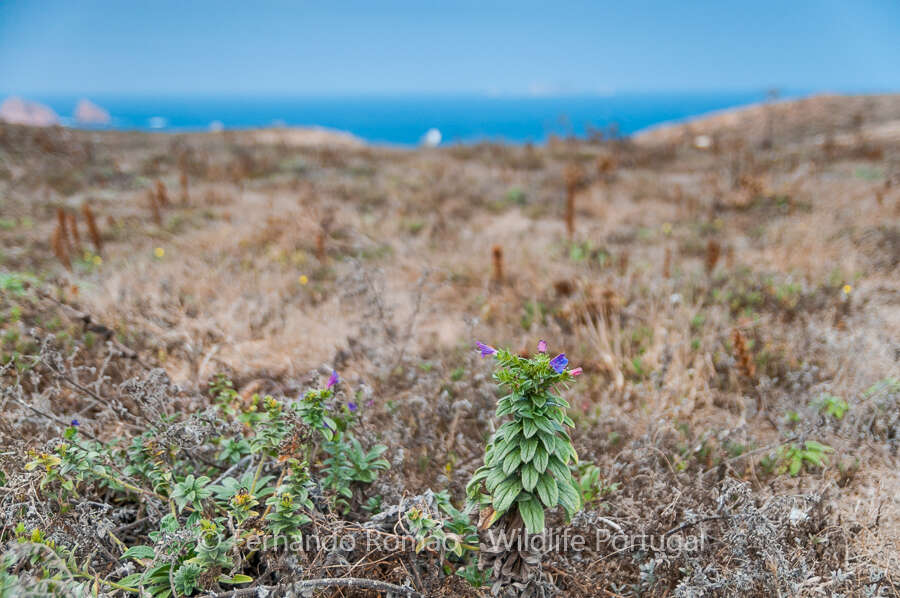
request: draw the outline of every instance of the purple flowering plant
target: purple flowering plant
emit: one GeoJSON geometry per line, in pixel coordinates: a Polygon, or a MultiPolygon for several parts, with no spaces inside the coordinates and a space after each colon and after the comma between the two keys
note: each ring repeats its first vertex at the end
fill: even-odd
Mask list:
{"type": "Polygon", "coordinates": [[[561,506],[571,518],[581,507],[581,497],[570,470],[570,463],[577,463],[578,458],[566,428],[574,428],[574,423],[566,412],[570,405],[556,393],[556,387],[571,381],[581,373],[581,368],[567,370],[568,360],[562,353],[550,358],[545,341],[540,341],[537,355],[527,358],[477,342],[476,347],[483,357],[493,356],[496,362],[495,380],[506,393],[497,403],[496,417],[507,419],[491,437],[486,448],[483,466],[478,469],[467,486],[467,495],[471,503],[494,511],[488,520],[489,526],[514,509],[519,511],[528,533],[541,533],[545,526],[545,510],[561,506]]]}
{"type": "Polygon", "coordinates": [[[305,423],[315,430],[319,430],[326,440],[331,441],[339,428],[337,423],[328,413],[328,401],[334,397],[335,387],[339,380],[337,373],[333,372],[325,388],[308,390],[304,395],[297,406],[300,416],[305,423]]]}

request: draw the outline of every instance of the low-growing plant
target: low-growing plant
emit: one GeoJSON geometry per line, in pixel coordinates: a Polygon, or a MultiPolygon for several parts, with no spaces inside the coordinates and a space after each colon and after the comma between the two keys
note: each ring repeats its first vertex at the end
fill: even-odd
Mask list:
{"type": "Polygon", "coordinates": [[[820,412],[837,420],[841,420],[849,409],[849,405],[846,401],[839,397],[827,394],[823,394],[814,402],[820,412]]]}
{"type": "Polygon", "coordinates": [[[583,462],[578,464],[576,469],[578,476],[576,481],[579,492],[582,505],[586,505],[604,498],[615,492],[620,488],[621,484],[617,482],[613,483],[609,483],[601,477],[601,472],[599,468],[592,463],[585,463],[583,462]]]}
{"type": "Polygon", "coordinates": [[[779,475],[789,473],[792,477],[798,475],[804,467],[808,469],[823,467],[829,463],[828,454],[833,452],[833,448],[813,440],[807,440],[802,442],[793,442],[780,446],[774,454],[764,459],[762,463],[763,467],[779,475]]]}
{"type": "Polygon", "coordinates": [[[540,341],[535,357],[526,358],[479,343],[478,348],[483,357],[494,356],[498,367],[493,379],[508,393],[498,401],[496,412],[498,418],[510,417],[489,439],[484,458],[484,465],[477,470],[466,487],[470,502],[492,510],[486,522],[488,527],[507,513],[517,510],[529,533],[541,533],[545,526],[545,510],[562,506],[570,518],[581,508],[581,495],[569,469],[570,462],[577,462],[577,455],[566,429],[574,427],[574,423],[566,412],[570,405],[553,391],[558,385],[571,381],[581,373],[581,368],[567,370],[568,361],[564,353],[551,359],[547,353],[546,342],[540,341]]]}
{"type": "MultiPolygon", "coordinates": [[[[299,401],[287,402],[270,396],[242,398],[227,378],[218,375],[209,385],[218,421],[237,423],[220,436],[212,436],[206,448],[221,460],[201,467],[182,446],[159,431],[193,424],[192,419],[178,414],[162,416],[156,425],[124,446],[84,438],[78,420],[73,420],[61,439],[44,452],[32,452],[25,469],[38,473],[41,497],[61,512],[71,509],[72,500],[103,487],[109,501],[126,502],[140,496],[168,506],[146,539],[129,546],[113,538],[122,551],[121,558],[133,562],[132,573],[120,579],[102,579],[81,571],[71,557],[75,548],[46,542],[42,532],[19,524],[15,537],[48,551],[67,565],[68,572],[36,571],[36,560],[28,573],[41,584],[54,576],[94,578],[96,586],[156,597],[189,596],[201,590],[220,591],[220,586],[247,583],[253,580],[246,574],[243,546],[252,538],[288,543],[301,539],[315,509],[309,493],[316,486],[332,492],[334,508],[346,513],[353,495],[351,483],[371,483],[388,464],[381,456],[387,448],[379,444],[367,450],[350,432],[357,409],[356,404],[336,405],[332,402],[340,378],[334,372],[324,388],[308,391],[299,401]],[[241,473],[232,474],[246,459],[248,467],[241,473]],[[317,463],[316,483],[308,463],[317,463]]],[[[4,569],[0,584],[19,584],[4,569]]],[[[51,591],[73,591],[71,582],[51,591]]]]}

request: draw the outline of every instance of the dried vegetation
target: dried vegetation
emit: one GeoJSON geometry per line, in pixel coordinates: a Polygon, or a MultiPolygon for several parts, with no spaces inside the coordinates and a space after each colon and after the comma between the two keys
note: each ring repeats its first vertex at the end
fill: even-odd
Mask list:
{"type": "MultiPolygon", "coordinates": [[[[464,527],[457,509],[495,423],[496,387],[471,345],[476,337],[527,355],[543,337],[585,370],[568,391],[585,508],[568,523],[557,513],[548,526],[587,537],[587,545],[542,553],[542,578],[510,594],[584,596],[900,596],[900,470],[897,454],[900,428],[900,184],[900,98],[885,96],[810,100],[750,109],[739,119],[700,122],[629,140],[608,135],[587,141],[555,139],[543,146],[479,144],[424,151],[322,144],[304,148],[279,137],[236,132],[168,136],[0,126],[0,444],[0,540],[4,557],[0,591],[129,593],[113,584],[146,564],[122,556],[126,546],[148,545],[169,510],[167,487],[135,492],[88,476],[68,490],[30,462],[56,452],[72,419],[80,437],[120,454],[150,431],[158,459],[215,479],[246,463],[221,460],[222,439],[254,435],[217,411],[207,386],[224,373],[245,408],[268,395],[287,402],[303,395],[335,368],[344,379],[333,410],[357,406],[353,433],[365,449],[385,444],[388,466],[372,482],[353,481],[338,508],[323,460],[312,462],[308,536],[363,538],[371,529],[392,537],[417,537],[427,519],[464,527]],[[674,549],[690,537],[705,540],[693,550],[674,549]]],[[[252,576],[237,592],[215,575],[198,575],[193,593],[244,596],[280,591],[292,580],[327,595],[490,595],[474,564],[440,551],[331,549],[249,551],[237,546],[221,574],[252,576]]],[[[264,476],[288,476],[289,467],[276,459],[262,466],[264,476]]],[[[143,488],[136,473],[118,479],[143,488]]]]}

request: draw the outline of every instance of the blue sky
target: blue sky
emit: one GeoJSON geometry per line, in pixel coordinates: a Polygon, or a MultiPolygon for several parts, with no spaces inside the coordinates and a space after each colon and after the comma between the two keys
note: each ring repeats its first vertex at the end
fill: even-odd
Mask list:
{"type": "Polygon", "coordinates": [[[894,0],[703,2],[660,0],[620,2],[395,1],[245,2],[193,0],[117,1],[0,0],[0,93],[41,94],[290,94],[297,95],[430,93],[447,92],[526,95],[642,91],[747,90],[773,86],[813,91],[900,91],[900,2],[894,0]]]}

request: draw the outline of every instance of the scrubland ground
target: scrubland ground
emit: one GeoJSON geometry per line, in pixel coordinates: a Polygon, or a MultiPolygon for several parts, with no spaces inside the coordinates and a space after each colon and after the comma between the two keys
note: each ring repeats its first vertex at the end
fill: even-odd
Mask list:
{"type": "MultiPolygon", "coordinates": [[[[0,356],[0,449],[3,567],[0,595],[102,593],[256,595],[258,586],[281,592],[292,581],[350,578],[405,586],[425,595],[489,595],[492,581],[478,572],[477,541],[457,550],[353,546],[252,550],[244,543],[283,507],[263,504],[242,519],[235,499],[275,481],[294,480],[309,496],[294,522],[305,536],[424,538],[413,506],[443,532],[472,539],[479,514],[461,514],[465,485],[482,460],[486,438],[498,423],[491,363],[474,352],[474,340],[531,354],[540,338],[585,371],[568,390],[584,509],[569,522],[556,512],[547,523],[587,540],[541,553],[537,582],[503,591],[564,596],[900,595],[900,370],[900,97],[824,97],[761,107],[624,139],[552,140],[545,146],[472,145],[413,150],[368,147],[345,138],[305,138],[288,131],[163,135],[0,126],[0,356]],[[359,441],[359,451],[312,438],[303,423],[279,420],[282,407],[323,384],[333,369],[342,377],[325,409],[359,441]],[[195,544],[213,532],[228,543],[226,554],[185,566],[188,555],[203,556],[195,544]],[[232,478],[234,487],[189,496],[188,472],[214,486],[232,478]],[[329,482],[335,466],[333,449],[354,461],[343,485],[329,482]],[[275,445],[260,444],[262,421],[282,427],[275,445]]],[[[317,586],[324,595],[375,595],[388,586],[336,582],[317,586]]]]}

